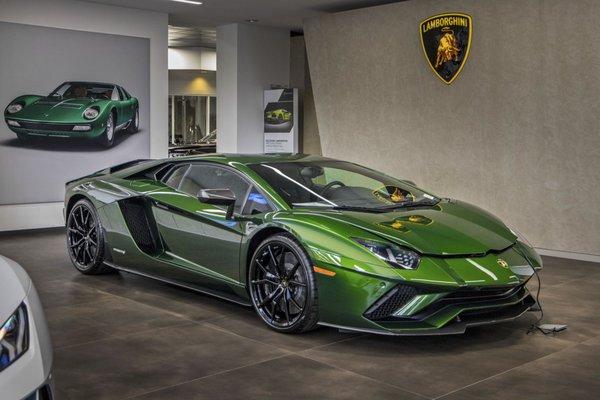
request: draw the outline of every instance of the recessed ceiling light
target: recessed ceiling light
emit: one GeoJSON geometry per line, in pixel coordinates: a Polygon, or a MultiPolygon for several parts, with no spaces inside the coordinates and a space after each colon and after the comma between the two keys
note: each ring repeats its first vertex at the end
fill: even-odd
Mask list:
{"type": "Polygon", "coordinates": [[[204,4],[200,1],[186,0],[171,0],[173,1],[183,3],[197,5],[201,5],[204,4]]]}
{"type": "Polygon", "coordinates": [[[256,23],[260,21],[258,19],[250,18],[251,19],[246,19],[246,22],[251,23],[256,23]]]}

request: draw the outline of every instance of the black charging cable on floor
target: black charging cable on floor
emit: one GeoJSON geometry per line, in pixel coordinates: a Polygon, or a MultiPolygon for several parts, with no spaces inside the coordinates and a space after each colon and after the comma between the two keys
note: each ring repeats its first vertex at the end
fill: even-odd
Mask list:
{"type": "Polygon", "coordinates": [[[532,268],[533,272],[537,279],[538,284],[535,301],[540,313],[540,315],[536,321],[530,325],[527,334],[537,331],[541,332],[545,335],[551,334],[555,334],[564,330],[567,328],[567,325],[555,324],[540,324],[544,317],[544,313],[543,309],[539,300],[541,289],[541,280],[537,270],[535,268],[527,256],[525,258],[532,268]]]}

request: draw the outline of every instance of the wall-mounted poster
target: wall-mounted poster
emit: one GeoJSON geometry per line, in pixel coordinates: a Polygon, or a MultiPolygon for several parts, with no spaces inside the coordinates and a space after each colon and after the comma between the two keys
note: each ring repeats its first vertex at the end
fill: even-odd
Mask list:
{"type": "Polygon", "coordinates": [[[289,88],[287,89],[264,90],[264,153],[296,153],[298,150],[298,89],[289,88]]]}
{"type": "Polygon", "coordinates": [[[0,47],[6,57],[0,57],[0,105],[4,116],[0,124],[0,204],[12,204],[58,202],[63,200],[65,182],[91,173],[111,165],[149,156],[149,81],[149,39],[0,22],[0,47]]]}

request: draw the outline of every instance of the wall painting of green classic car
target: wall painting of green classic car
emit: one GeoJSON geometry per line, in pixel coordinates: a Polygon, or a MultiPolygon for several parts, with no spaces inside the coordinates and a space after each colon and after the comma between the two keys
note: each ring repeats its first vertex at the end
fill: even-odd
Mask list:
{"type": "Polygon", "coordinates": [[[137,98],[133,97],[121,86],[110,83],[78,82],[65,82],[47,96],[33,95],[26,95],[15,98],[5,109],[4,116],[6,123],[10,130],[17,134],[19,140],[28,140],[35,137],[87,138],[94,139],[103,146],[110,147],[115,143],[115,134],[120,131],[131,133],[137,132],[139,128],[139,103],[137,98]]]}

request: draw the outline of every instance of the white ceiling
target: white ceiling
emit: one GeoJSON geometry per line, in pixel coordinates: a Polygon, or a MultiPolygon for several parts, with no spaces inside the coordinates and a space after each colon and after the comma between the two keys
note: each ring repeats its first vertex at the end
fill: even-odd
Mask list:
{"type": "Polygon", "coordinates": [[[243,22],[249,19],[259,19],[258,25],[288,28],[297,31],[301,31],[303,19],[330,12],[335,12],[395,2],[403,0],[203,0],[203,5],[195,5],[180,3],[169,0],[81,0],[91,2],[108,4],[134,8],[164,12],[170,15],[169,21],[170,25],[177,26],[211,28],[228,23],[243,22]]]}

